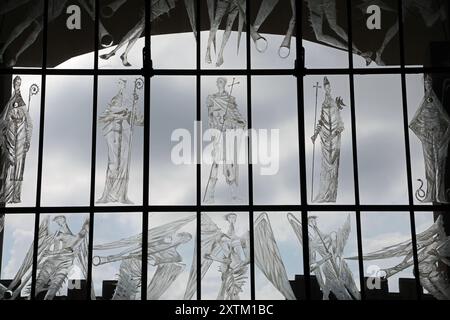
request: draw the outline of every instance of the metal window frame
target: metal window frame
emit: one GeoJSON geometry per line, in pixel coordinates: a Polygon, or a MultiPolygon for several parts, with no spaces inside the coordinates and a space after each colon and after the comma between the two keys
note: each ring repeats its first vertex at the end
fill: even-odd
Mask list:
{"type": "MultiPolygon", "coordinates": [[[[251,244],[250,285],[251,300],[255,300],[255,288],[254,239],[253,228],[255,212],[301,212],[303,235],[303,245],[302,249],[306,300],[311,300],[311,275],[309,265],[308,226],[308,212],[351,212],[356,214],[356,228],[359,260],[358,265],[362,300],[365,300],[365,291],[361,220],[361,212],[404,212],[409,214],[414,263],[414,268],[418,270],[418,260],[415,219],[415,212],[446,211],[450,209],[450,204],[414,205],[408,120],[406,75],[428,73],[450,73],[450,67],[406,67],[405,60],[404,29],[402,0],[398,0],[400,63],[400,67],[366,69],[362,68],[354,68],[351,46],[353,38],[351,0],[346,0],[347,8],[347,29],[349,40],[348,56],[349,68],[327,68],[307,69],[304,65],[304,50],[302,45],[303,25],[302,18],[304,2],[300,0],[296,8],[297,21],[296,26],[296,64],[290,69],[252,69],[251,60],[251,47],[250,24],[246,23],[246,67],[242,69],[206,70],[201,68],[200,13],[201,0],[196,0],[196,69],[154,69],[152,65],[151,46],[151,1],[145,1],[145,44],[142,69],[99,69],[98,57],[99,45],[99,9],[101,0],[92,0],[95,4],[95,29],[94,42],[95,52],[93,69],[47,69],[48,31],[48,16],[49,0],[44,0],[44,21],[42,51],[42,68],[0,69],[0,75],[41,75],[41,104],[40,109],[36,201],[36,207],[1,207],[1,214],[7,215],[33,213],[35,217],[34,230],[34,240],[38,239],[40,219],[41,214],[64,213],[88,213],[90,218],[88,269],[86,299],[90,301],[90,294],[92,287],[92,261],[94,224],[95,214],[110,212],[136,212],[142,214],[142,229],[143,235],[142,252],[148,252],[149,212],[196,212],[197,240],[197,300],[201,300],[201,238],[200,233],[202,212],[243,212],[249,214],[250,240],[251,244]],[[297,112],[299,148],[299,178],[300,188],[299,203],[295,205],[255,205],[253,199],[253,167],[249,160],[248,169],[248,182],[249,201],[248,205],[202,205],[201,164],[197,161],[196,170],[196,205],[153,205],[149,202],[150,160],[150,113],[151,79],[155,76],[191,76],[196,78],[196,120],[201,122],[201,77],[225,75],[245,76],[247,81],[247,112],[248,128],[252,129],[252,76],[292,76],[296,78],[297,88],[297,112]],[[41,206],[44,131],[45,127],[46,79],[50,75],[66,75],[91,76],[93,80],[92,132],[90,197],[89,206],[50,206],[41,206]],[[360,205],[359,190],[357,141],[355,108],[354,75],[395,74],[401,77],[404,137],[407,175],[408,204],[400,205],[360,205]],[[119,206],[95,206],[96,141],[97,137],[98,76],[128,76],[140,76],[144,78],[144,104],[143,183],[143,205],[119,206]],[[355,201],[355,205],[308,205],[306,173],[305,120],[303,108],[304,88],[304,77],[310,75],[345,75],[349,77],[351,111],[353,164],[355,201]]],[[[142,286],[141,299],[147,300],[148,266],[147,255],[142,253],[142,286]]],[[[33,267],[32,272],[31,300],[35,300],[38,242],[34,241],[33,267]]],[[[422,292],[419,277],[416,272],[417,299],[421,300],[422,292]]],[[[246,1],[246,20],[250,21],[252,9],[251,1],[246,1]]],[[[201,138],[197,136],[197,160],[201,156],[201,138]]],[[[251,157],[251,138],[248,137],[248,157],[251,157]]]]}

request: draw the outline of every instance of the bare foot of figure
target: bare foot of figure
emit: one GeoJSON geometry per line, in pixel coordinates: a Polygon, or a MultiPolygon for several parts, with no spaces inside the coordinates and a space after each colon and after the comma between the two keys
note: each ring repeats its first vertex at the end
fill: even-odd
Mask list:
{"type": "Polygon", "coordinates": [[[6,67],[9,68],[13,67],[15,66],[17,62],[17,58],[12,58],[6,63],[6,67]]]}
{"type": "Polygon", "coordinates": [[[212,62],[210,49],[207,49],[205,60],[205,61],[207,64],[211,64],[212,62]]]}
{"type": "Polygon", "coordinates": [[[224,62],[223,56],[219,56],[216,62],[216,67],[220,67],[224,62]]]}
{"type": "Polygon", "coordinates": [[[385,66],[385,64],[382,59],[381,56],[382,53],[381,52],[377,52],[376,55],[375,63],[379,66],[385,66]]]}
{"type": "Polygon", "coordinates": [[[372,62],[373,61],[372,57],[373,53],[371,52],[361,52],[360,55],[364,60],[365,58],[366,64],[366,66],[369,66],[372,62]]]}
{"type": "Polygon", "coordinates": [[[124,66],[128,67],[133,66],[128,62],[127,57],[125,54],[122,54],[121,57],[120,57],[124,66]]]}
{"type": "Polygon", "coordinates": [[[111,53],[100,55],[99,57],[102,59],[107,60],[111,58],[111,57],[115,55],[115,53],[113,52],[109,52],[111,53]]]}

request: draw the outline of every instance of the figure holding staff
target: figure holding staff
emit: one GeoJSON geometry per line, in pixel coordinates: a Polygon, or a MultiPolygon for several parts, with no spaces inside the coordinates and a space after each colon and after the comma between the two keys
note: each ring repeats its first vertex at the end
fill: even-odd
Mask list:
{"type": "Polygon", "coordinates": [[[1,202],[8,203],[20,203],[22,186],[26,157],[29,150],[32,136],[32,121],[29,112],[29,108],[32,96],[36,95],[39,91],[39,87],[35,84],[30,87],[29,91],[28,108],[22,97],[21,90],[22,79],[18,76],[13,79],[14,92],[11,98],[7,104],[1,116],[1,141],[2,164],[1,169],[2,191],[0,194],[1,202]]]}
{"type": "Polygon", "coordinates": [[[113,97],[103,114],[99,116],[99,123],[103,126],[102,131],[108,147],[108,160],[105,185],[102,197],[96,203],[100,203],[119,202],[125,204],[132,204],[127,195],[128,191],[129,176],[133,138],[133,133],[135,126],[144,126],[144,119],[142,115],[137,113],[136,106],[139,97],[137,93],[143,86],[143,80],[139,77],[135,82],[132,105],[130,111],[125,104],[127,103],[124,98],[124,92],[126,88],[126,80],[119,80],[119,91],[115,97],[113,97]]]}
{"type": "Polygon", "coordinates": [[[318,194],[313,198],[313,202],[321,203],[330,202],[336,202],[338,185],[338,175],[340,160],[341,136],[344,129],[344,124],[341,118],[341,111],[345,105],[341,97],[334,99],[331,94],[331,85],[327,77],[324,77],[324,82],[325,98],[322,107],[319,120],[315,126],[315,131],[311,138],[314,145],[318,135],[320,136],[321,144],[322,157],[320,179],[320,186],[318,194]]]}

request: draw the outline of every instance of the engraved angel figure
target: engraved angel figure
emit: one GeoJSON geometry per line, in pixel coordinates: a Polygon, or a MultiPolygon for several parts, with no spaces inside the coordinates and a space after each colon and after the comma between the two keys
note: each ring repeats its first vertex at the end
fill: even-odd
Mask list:
{"type": "MultiPolygon", "coordinates": [[[[1,145],[2,160],[1,171],[1,188],[0,201],[10,203],[20,203],[21,199],[22,185],[26,160],[26,156],[29,150],[31,142],[33,125],[27,106],[22,97],[21,89],[22,79],[18,76],[13,79],[14,92],[0,117],[1,139],[0,137],[1,145]]],[[[38,90],[38,86],[34,85],[30,89],[28,105],[32,95],[36,93],[32,89],[38,90]]]]}
{"type": "MultiPolygon", "coordinates": [[[[339,300],[360,300],[360,294],[355,282],[353,275],[346,261],[344,260],[343,253],[348,240],[351,229],[350,222],[350,215],[348,215],[344,225],[335,232],[325,234],[318,228],[316,218],[313,216],[308,218],[310,262],[311,273],[313,272],[323,293],[323,300],[329,300],[331,292],[339,300]]],[[[300,243],[303,244],[303,235],[301,222],[292,214],[288,214],[288,219],[295,232],[300,243]]]]}
{"type": "Polygon", "coordinates": [[[341,135],[344,130],[344,124],[341,117],[341,111],[345,105],[340,97],[333,99],[331,92],[331,84],[326,76],[323,82],[325,92],[325,96],[321,111],[319,120],[315,126],[315,130],[311,139],[314,145],[318,136],[320,136],[322,156],[320,178],[320,184],[319,191],[312,202],[324,203],[322,202],[336,202],[338,187],[338,178],[340,159],[341,135]]]}
{"type": "Polygon", "coordinates": [[[99,122],[102,127],[103,136],[105,137],[108,149],[108,160],[105,185],[101,198],[97,200],[97,203],[101,203],[118,202],[126,204],[130,204],[134,203],[128,197],[128,189],[133,137],[133,131],[135,126],[143,126],[144,119],[142,115],[137,112],[136,107],[138,96],[136,92],[143,84],[137,79],[135,85],[134,97],[132,102],[127,101],[124,96],[124,92],[126,88],[126,80],[119,80],[119,92],[112,99],[103,113],[99,117],[99,122]]]}
{"type": "MultiPolygon", "coordinates": [[[[179,247],[191,241],[192,235],[186,232],[179,232],[179,230],[194,220],[196,216],[192,216],[149,229],[148,232],[148,254],[147,258],[150,266],[157,267],[147,287],[147,299],[152,300],[157,300],[169,289],[185,268],[185,264],[179,252],[179,247]]],[[[94,252],[107,251],[120,249],[120,253],[105,255],[97,255],[93,257],[93,266],[98,266],[115,262],[121,261],[116,289],[112,299],[115,300],[133,300],[140,296],[141,281],[142,249],[142,234],[108,243],[94,245],[94,252]]]]}
{"type": "MultiPolygon", "coordinates": [[[[247,232],[240,236],[236,234],[235,226],[237,215],[231,212],[224,217],[229,225],[228,229],[225,233],[215,224],[207,214],[202,214],[201,221],[201,279],[205,276],[214,261],[219,263],[219,272],[221,275],[221,285],[217,296],[217,300],[239,300],[243,288],[247,281],[247,276],[250,260],[249,233],[247,232]]],[[[193,263],[184,299],[190,300],[195,293],[196,285],[196,267],[193,263]]]]}
{"type": "MultiPolygon", "coordinates": [[[[434,297],[439,300],[450,300],[450,283],[447,270],[450,265],[450,236],[447,236],[444,229],[444,223],[442,215],[439,215],[432,226],[417,235],[417,251],[419,267],[418,273],[421,285],[434,297]]],[[[369,261],[404,257],[401,262],[389,268],[382,270],[386,279],[414,265],[413,252],[411,239],[406,241],[388,246],[376,251],[367,254],[363,257],[364,261],[369,261]]],[[[358,257],[351,257],[350,259],[356,260],[358,257]]]]}
{"type": "Polygon", "coordinates": [[[447,199],[445,185],[445,175],[448,146],[450,139],[450,119],[443,106],[433,89],[432,82],[432,78],[427,74],[424,79],[425,91],[425,95],[419,107],[409,125],[409,127],[422,143],[423,154],[425,165],[425,171],[427,186],[426,194],[423,198],[419,197],[421,188],[416,193],[416,197],[423,202],[434,202],[447,203],[447,199]]]}
{"type": "Polygon", "coordinates": [[[239,111],[236,101],[236,98],[232,96],[233,87],[238,84],[234,78],[232,83],[229,87],[231,88],[229,94],[226,90],[227,78],[218,77],[217,82],[218,92],[208,96],[207,98],[208,118],[209,128],[217,131],[219,135],[214,137],[213,144],[214,142],[212,154],[213,160],[203,200],[206,203],[215,203],[215,189],[219,174],[219,165],[222,164],[224,177],[231,193],[232,201],[237,202],[241,201],[238,195],[239,177],[239,166],[238,162],[239,146],[243,131],[246,127],[246,121],[239,111]],[[233,139],[228,140],[227,137],[233,136],[226,133],[236,133],[237,138],[237,144],[233,139]]]}
{"type": "MultiPolygon", "coordinates": [[[[39,229],[37,259],[37,271],[35,293],[37,297],[41,292],[44,300],[51,300],[56,296],[68,279],[70,273],[75,266],[79,267],[84,278],[87,279],[88,240],[89,218],[85,219],[83,225],[78,233],[73,233],[69,227],[65,216],[61,215],[55,217],[50,221],[49,215],[42,221],[39,229]],[[55,232],[51,232],[51,222],[57,225],[55,232]]],[[[32,243],[25,258],[12,282],[7,288],[0,286],[0,299],[5,298],[5,293],[8,293],[9,299],[16,299],[27,285],[26,291],[30,291],[29,284],[32,274],[34,246],[32,243]]]]}

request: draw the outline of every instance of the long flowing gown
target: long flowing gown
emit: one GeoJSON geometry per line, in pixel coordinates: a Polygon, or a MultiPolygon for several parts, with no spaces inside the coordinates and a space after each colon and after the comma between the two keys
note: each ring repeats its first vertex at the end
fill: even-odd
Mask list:
{"type": "Polygon", "coordinates": [[[423,152],[425,167],[425,172],[427,184],[427,189],[425,197],[422,202],[439,202],[443,203],[447,202],[446,196],[445,179],[445,173],[446,161],[448,150],[448,145],[450,138],[450,118],[445,111],[441,103],[433,90],[429,90],[426,94],[420,105],[409,126],[422,143],[423,152]]]}
{"type": "Polygon", "coordinates": [[[336,103],[330,94],[326,94],[322,107],[320,118],[316,130],[319,134],[321,139],[321,149],[322,153],[320,179],[320,186],[319,191],[313,201],[319,203],[328,202],[336,202],[338,183],[338,174],[340,159],[341,137],[341,133],[344,129],[344,125],[340,115],[340,111],[336,103]]]}
{"type": "Polygon", "coordinates": [[[21,202],[21,193],[23,178],[26,156],[28,150],[26,146],[30,144],[32,133],[32,122],[21,94],[17,91],[11,98],[7,104],[1,117],[2,124],[1,127],[2,142],[1,151],[2,155],[1,182],[2,183],[0,196],[1,202],[16,203],[21,202]]]}

